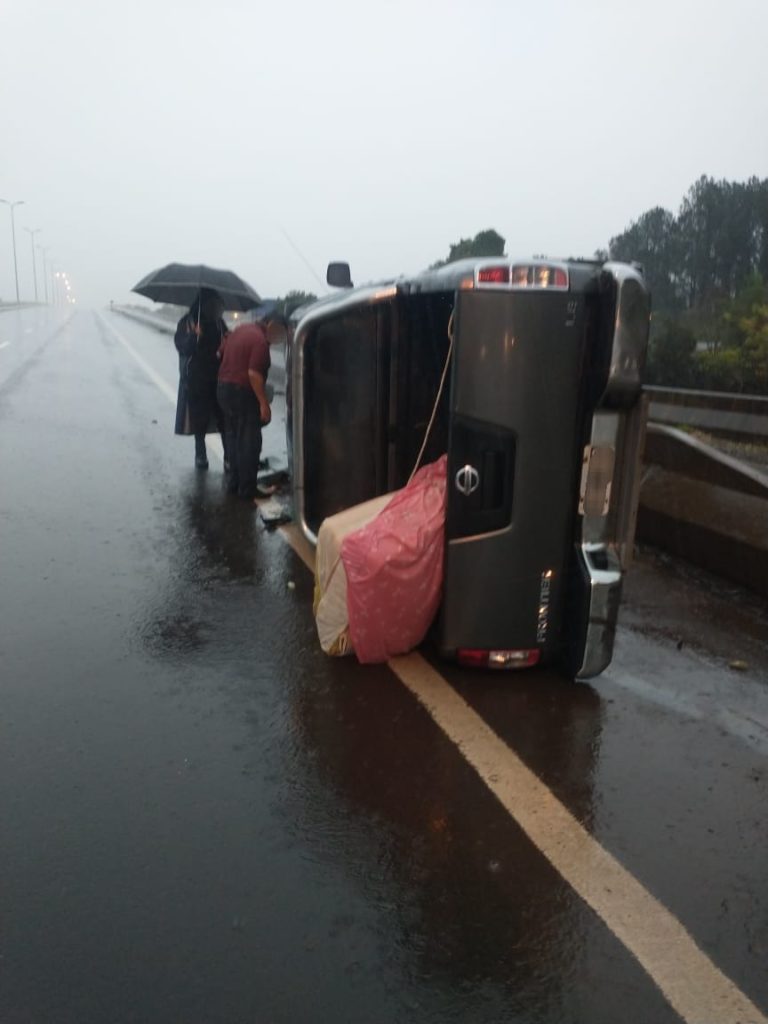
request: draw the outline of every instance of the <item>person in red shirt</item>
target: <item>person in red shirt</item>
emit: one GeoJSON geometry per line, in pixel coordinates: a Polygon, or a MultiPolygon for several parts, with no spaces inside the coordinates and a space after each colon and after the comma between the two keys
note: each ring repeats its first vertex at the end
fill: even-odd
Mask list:
{"type": "Polygon", "coordinates": [[[217,399],[224,413],[224,447],[228,457],[227,492],[248,499],[266,496],[259,488],[257,479],[262,443],[262,428],[271,421],[271,411],[266,390],[266,382],[271,362],[267,333],[261,322],[240,325],[223,339],[219,352],[221,360],[218,375],[217,399]]]}

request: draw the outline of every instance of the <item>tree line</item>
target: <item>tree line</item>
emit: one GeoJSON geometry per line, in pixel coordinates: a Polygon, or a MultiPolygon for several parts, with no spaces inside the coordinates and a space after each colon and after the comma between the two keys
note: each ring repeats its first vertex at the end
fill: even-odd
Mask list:
{"type": "MultiPolygon", "coordinates": [[[[745,182],[732,182],[703,176],[688,190],[676,214],[659,206],[645,212],[609,242],[608,249],[596,251],[595,258],[641,263],[652,294],[653,315],[646,378],[647,383],[768,395],[768,179],[753,177],[745,182]]],[[[504,256],[505,239],[491,227],[451,244],[446,258],[432,263],[432,270],[464,257],[504,256]]],[[[309,293],[291,292],[280,303],[286,313],[315,297],[309,293]]]]}
{"type": "MultiPolygon", "coordinates": [[[[687,192],[676,214],[659,206],[647,211],[609,242],[608,249],[595,252],[595,258],[641,263],[652,294],[653,311],[646,382],[671,386],[768,394],[768,179],[753,177],[745,182],[731,182],[702,176],[687,192]]],[[[470,239],[464,237],[450,246],[447,258],[432,264],[433,269],[467,256],[503,256],[506,240],[493,229],[485,229],[470,239]]]]}
{"type": "Polygon", "coordinates": [[[608,250],[595,255],[642,263],[652,294],[653,316],[647,375],[648,382],[664,385],[768,394],[768,179],[751,178],[745,182],[717,181],[704,175],[687,192],[676,215],[660,206],[647,211],[610,241],[608,250]]]}
{"type": "MultiPolygon", "coordinates": [[[[669,386],[768,394],[768,179],[753,177],[745,182],[718,181],[703,175],[687,192],[676,214],[659,206],[647,211],[609,242],[608,249],[595,252],[595,258],[641,263],[651,291],[653,311],[646,382],[669,386]]],[[[461,239],[450,246],[447,259],[432,264],[433,268],[467,256],[503,256],[506,240],[494,229],[486,229],[470,239],[461,239]]]]}

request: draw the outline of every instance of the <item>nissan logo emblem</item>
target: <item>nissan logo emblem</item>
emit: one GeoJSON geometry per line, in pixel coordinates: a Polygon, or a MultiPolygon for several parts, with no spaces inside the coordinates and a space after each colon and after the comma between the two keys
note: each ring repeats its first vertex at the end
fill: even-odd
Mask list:
{"type": "Polygon", "coordinates": [[[457,471],[455,478],[455,484],[458,491],[467,497],[476,491],[479,485],[479,472],[472,466],[468,464],[457,471]]]}

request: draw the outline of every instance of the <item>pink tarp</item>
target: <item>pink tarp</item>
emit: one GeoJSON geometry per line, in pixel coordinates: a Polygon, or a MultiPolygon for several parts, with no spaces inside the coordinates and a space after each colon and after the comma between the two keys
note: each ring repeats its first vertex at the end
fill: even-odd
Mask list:
{"type": "Polygon", "coordinates": [[[347,601],[351,644],[361,663],[377,663],[412,649],[423,640],[438,609],[442,593],[447,460],[445,454],[439,460],[420,469],[408,485],[396,493],[384,510],[370,523],[345,538],[340,549],[347,578],[347,601]]]}

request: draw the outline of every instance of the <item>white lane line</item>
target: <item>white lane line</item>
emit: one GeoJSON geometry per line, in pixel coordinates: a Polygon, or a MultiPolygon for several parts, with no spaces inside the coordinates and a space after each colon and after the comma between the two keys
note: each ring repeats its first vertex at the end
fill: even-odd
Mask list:
{"type": "MultiPolygon", "coordinates": [[[[723,974],[695,942],[682,924],[585,830],[557,798],[437,672],[417,653],[390,660],[389,667],[425,708],[494,795],[563,878],[600,917],[629,952],[637,959],[674,1009],[687,1024],[768,1024],[768,1018],[723,974]]],[[[314,552],[296,526],[280,527],[280,533],[311,571],[314,567],[314,552]]],[[[177,400],[174,391],[109,323],[103,321],[170,401],[177,400]]]]}
{"type": "Polygon", "coordinates": [[[151,366],[138,352],[125,336],[104,318],[102,314],[98,313],[99,320],[114,336],[123,346],[143,370],[149,378],[168,399],[175,404],[177,397],[177,393],[151,366]]]}
{"type": "Polygon", "coordinates": [[[720,1024],[765,1024],[767,1018],[703,952],[680,922],[584,829],[556,797],[438,673],[420,655],[414,654],[390,660],[390,667],[426,709],[495,796],[564,879],[599,916],[647,972],[676,1012],[689,1024],[713,1022],[720,1024]]]}
{"type": "MultiPolygon", "coordinates": [[[[161,377],[120,331],[105,319],[102,314],[98,313],[99,320],[114,336],[143,370],[148,377],[169,400],[172,404],[176,404],[178,392],[161,377]]],[[[223,463],[223,447],[219,437],[207,437],[206,447],[223,463]]]]}
{"type": "MultiPolygon", "coordinates": [[[[699,947],[681,923],[593,838],[545,785],[421,655],[415,653],[390,660],[388,665],[399,679],[411,691],[506,810],[555,869],[603,921],[624,946],[636,958],[676,1012],[689,1024],[768,1024],[768,1019],[699,947]]],[[[311,571],[314,567],[314,551],[295,525],[279,529],[282,535],[311,571]]]]}

